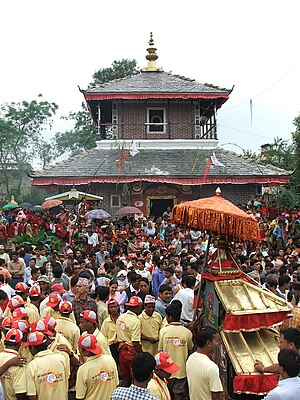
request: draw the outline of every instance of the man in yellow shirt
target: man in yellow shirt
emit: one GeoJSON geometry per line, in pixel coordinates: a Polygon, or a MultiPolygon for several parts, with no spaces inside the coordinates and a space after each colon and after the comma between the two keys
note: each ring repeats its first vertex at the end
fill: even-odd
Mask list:
{"type": "Polygon", "coordinates": [[[159,352],[161,353],[156,354],[155,358],[156,364],[153,376],[149,383],[147,387],[151,394],[158,400],[171,400],[170,392],[167,385],[168,381],[167,381],[173,373],[179,371],[179,366],[173,362],[172,358],[169,354],[164,352],[159,352]]]}
{"type": "Polygon", "coordinates": [[[219,374],[219,368],[210,358],[218,344],[218,334],[216,329],[208,326],[196,329],[195,339],[198,349],[192,354],[189,357],[186,364],[187,377],[188,381],[190,400],[205,400],[210,399],[215,400],[219,400],[223,399],[223,389],[219,374]]]}
{"type": "Polygon", "coordinates": [[[145,308],[139,316],[141,327],[141,339],[142,349],[144,352],[148,352],[153,355],[157,353],[158,349],[159,334],[162,324],[162,318],[160,314],[155,311],[155,297],[146,294],[144,302],[145,308]]]}
{"type": "Polygon", "coordinates": [[[192,350],[193,346],[192,335],[191,331],[189,330],[180,323],[180,319],[182,310],[182,303],[178,300],[174,300],[166,309],[166,317],[169,324],[165,328],[161,328],[158,350],[163,351],[169,354],[177,365],[181,368],[173,374],[172,374],[168,385],[170,392],[175,400],[181,400],[186,395],[187,391],[186,366],[186,361],[188,357],[188,353],[192,350]]]}
{"type": "Polygon", "coordinates": [[[142,312],[143,302],[138,296],[132,296],[128,303],[124,304],[127,306],[127,311],[119,316],[116,323],[116,327],[117,337],[120,341],[119,350],[119,368],[123,378],[123,386],[130,386],[131,368],[132,360],[135,355],[142,353],[141,340],[141,333],[140,322],[138,316],[142,312]]]}
{"type": "Polygon", "coordinates": [[[97,340],[98,344],[102,350],[102,353],[107,355],[111,355],[111,353],[109,347],[108,342],[102,333],[99,331],[98,326],[97,316],[95,312],[91,310],[85,310],[84,312],[80,314],[80,330],[83,332],[82,335],[91,334],[95,336],[97,340]]]}
{"type": "Polygon", "coordinates": [[[80,336],[78,344],[79,345],[81,356],[86,359],[85,363],[79,367],[77,374],[76,389],[76,399],[95,400],[109,400],[113,392],[116,388],[119,382],[118,379],[118,373],[116,364],[112,356],[108,355],[103,355],[100,347],[98,346],[96,336],[89,334],[80,336]]]}
{"type": "MultiPolygon", "coordinates": [[[[18,366],[10,366],[1,376],[1,381],[4,391],[6,400],[21,400],[26,399],[26,394],[27,390],[26,381],[25,367],[24,365],[26,361],[23,358],[24,362],[18,366]]],[[[0,366],[18,357],[18,350],[22,343],[23,335],[21,331],[17,329],[11,329],[6,334],[4,343],[5,345],[4,350],[0,352],[0,366]]]]}
{"type": "Polygon", "coordinates": [[[34,305],[31,304],[29,297],[29,288],[25,283],[21,282],[20,282],[16,284],[15,289],[17,297],[23,300],[24,302],[24,306],[27,312],[29,324],[39,319],[39,313],[37,309],[34,305]]]}
{"type": "Polygon", "coordinates": [[[108,342],[109,347],[112,355],[117,365],[119,364],[119,353],[118,351],[119,341],[116,334],[116,322],[120,314],[120,309],[118,304],[115,299],[110,299],[108,302],[108,311],[109,315],[103,322],[101,328],[101,332],[104,336],[108,342]]]}
{"type": "Polygon", "coordinates": [[[27,341],[23,346],[29,346],[29,349],[33,356],[33,360],[26,366],[27,395],[29,399],[47,400],[52,399],[67,400],[68,387],[69,369],[65,362],[65,358],[61,355],[53,352],[47,348],[47,340],[43,333],[37,331],[28,333],[27,341]]]}
{"type": "Polygon", "coordinates": [[[74,352],[77,352],[78,346],[78,340],[80,336],[80,329],[69,317],[72,312],[72,303],[68,301],[64,301],[59,304],[60,317],[56,320],[56,324],[55,331],[63,335],[69,342],[74,352]]]}

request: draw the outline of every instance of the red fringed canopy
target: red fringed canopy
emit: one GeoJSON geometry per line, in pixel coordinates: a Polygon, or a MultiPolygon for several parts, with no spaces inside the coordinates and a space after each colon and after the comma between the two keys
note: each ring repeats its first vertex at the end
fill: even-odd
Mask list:
{"type": "Polygon", "coordinates": [[[267,328],[280,323],[286,319],[290,313],[290,311],[280,311],[276,312],[251,314],[238,315],[226,313],[224,321],[224,325],[223,330],[226,332],[235,332],[244,331],[248,332],[258,330],[263,328],[267,328]]]}
{"type": "Polygon", "coordinates": [[[235,393],[240,394],[245,394],[264,395],[277,386],[279,378],[279,374],[258,374],[254,375],[248,374],[250,375],[239,375],[235,376],[233,383],[233,388],[235,393]]]}
{"type": "Polygon", "coordinates": [[[239,208],[229,201],[217,195],[209,198],[204,198],[175,205],[172,214],[172,220],[178,223],[186,225],[190,228],[207,230],[219,235],[225,235],[228,240],[242,240],[259,241],[259,232],[256,219],[239,208]]]}

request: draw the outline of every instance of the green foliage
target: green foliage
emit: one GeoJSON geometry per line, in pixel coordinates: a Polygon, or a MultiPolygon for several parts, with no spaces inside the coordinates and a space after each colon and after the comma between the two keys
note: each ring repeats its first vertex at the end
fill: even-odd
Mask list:
{"type": "MultiPolygon", "coordinates": [[[[8,195],[11,195],[10,190],[10,170],[16,170],[23,172],[29,170],[33,158],[39,158],[39,151],[44,142],[42,138],[42,131],[48,127],[51,127],[52,119],[58,107],[55,103],[51,103],[40,99],[37,100],[7,103],[0,106],[0,174],[8,195]]],[[[20,192],[22,182],[21,178],[17,190],[20,192]]]]}
{"type": "Polygon", "coordinates": [[[293,185],[286,187],[280,187],[276,188],[276,189],[272,196],[272,200],[276,201],[276,202],[280,207],[285,206],[292,208],[296,207],[300,205],[300,194],[298,193],[293,185]]]}
{"type": "Polygon", "coordinates": [[[250,150],[243,150],[243,156],[252,160],[257,161],[259,157],[258,155],[250,150]]]}
{"type": "Polygon", "coordinates": [[[19,195],[16,199],[16,201],[20,204],[23,202],[28,202],[34,205],[40,205],[44,202],[45,198],[49,197],[53,195],[53,192],[48,191],[34,186],[31,186],[30,191],[29,193],[25,193],[24,195],[19,195]]]}
{"type": "Polygon", "coordinates": [[[93,74],[93,82],[89,85],[92,87],[103,84],[103,83],[133,75],[139,73],[139,70],[137,65],[137,61],[135,59],[129,60],[131,59],[123,59],[121,60],[115,60],[111,65],[111,67],[106,68],[102,68],[97,71],[93,74]]]}
{"type": "Polygon", "coordinates": [[[54,138],[55,144],[55,154],[59,156],[67,152],[71,154],[71,156],[78,154],[84,150],[88,150],[94,148],[96,145],[96,131],[90,114],[85,104],[82,102],[82,107],[80,111],[76,112],[72,112],[67,116],[63,117],[65,120],[74,120],[74,127],[72,130],[60,133],[56,133],[54,138]]]}
{"type": "Polygon", "coordinates": [[[270,164],[282,169],[289,170],[293,170],[295,161],[295,142],[291,143],[287,140],[282,139],[277,137],[275,138],[273,143],[271,143],[269,147],[263,154],[260,161],[266,164],[270,164]]]}
{"type": "Polygon", "coordinates": [[[26,234],[21,235],[17,236],[13,239],[13,242],[19,245],[26,246],[24,245],[44,246],[45,244],[49,245],[52,249],[60,250],[62,242],[61,241],[58,237],[51,234],[48,234],[44,229],[40,231],[35,236],[31,237],[26,234]]]}

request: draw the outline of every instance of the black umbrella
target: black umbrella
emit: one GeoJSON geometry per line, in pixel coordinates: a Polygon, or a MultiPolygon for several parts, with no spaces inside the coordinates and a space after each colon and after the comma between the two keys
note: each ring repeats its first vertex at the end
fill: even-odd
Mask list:
{"type": "Polygon", "coordinates": [[[46,210],[39,205],[37,205],[31,208],[33,209],[30,211],[37,212],[46,212],[46,210]]]}
{"type": "Polygon", "coordinates": [[[30,210],[34,209],[33,208],[33,205],[31,203],[25,202],[19,205],[19,207],[23,208],[21,209],[28,208],[30,210]]]}

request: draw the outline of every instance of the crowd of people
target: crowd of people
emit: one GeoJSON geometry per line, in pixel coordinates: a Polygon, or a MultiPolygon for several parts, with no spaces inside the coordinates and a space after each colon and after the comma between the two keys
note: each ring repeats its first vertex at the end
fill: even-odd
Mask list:
{"type": "MultiPolygon", "coordinates": [[[[125,399],[192,400],[223,399],[223,391],[217,365],[210,359],[218,345],[218,331],[211,327],[194,327],[193,322],[198,306],[196,299],[200,287],[205,253],[207,246],[211,257],[218,248],[220,239],[214,238],[210,244],[206,232],[175,226],[171,219],[171,210],[167,209],[162,216],[137,219],[125,217],[112,222],[89,219],[85,214],[91,207],[84,199],[77,209],[69,210],[62,206],[57,212],[35,213],[27,209],[5,211],[0,218],[0,306],[2,338],[0,345],[0,373],[5,399],[53,399],[57,394],[59,399],[125,399]],[[36,236],[42,229],[62,240],[60,248],[41,243],[34,245],[14,241],[17,235],[36,236]]],[[[260,243],[231,243],[231,251],[239,267],[260,286],[293,305],[293,317],[284,322],[280,336],[280,349],[277,365],[265,366],[258,360],[254,366],[260,373],[279,372],[284,379],[276,391],[291,392],[291,397],[281,397],[294,400],[293,393],[300,388],[298,375],[300,371],[299,347],[300,343],[300,210],[279,209],[274,202],[267,206],[262,198],[253,198],[243,207],[257,219],[260,233],[260,243]]],[[[270,392],[267,399],[282,399],[270,392]]]]}

